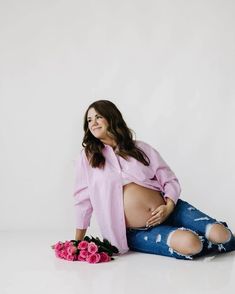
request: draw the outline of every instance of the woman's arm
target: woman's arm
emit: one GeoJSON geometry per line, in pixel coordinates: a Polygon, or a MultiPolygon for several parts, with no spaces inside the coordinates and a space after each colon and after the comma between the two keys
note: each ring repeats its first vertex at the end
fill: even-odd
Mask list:
{"type": "Polygon", "coordinates": [[[83,238],[87,228],[88,228],[90,224],[90,220],[92,215],[93,209],[90,199],[88,184],[87,173],[87,165],[84,157],[83,156],[82,151],[76,162],[75,169],[75,183],[73,196],[74,196],[75,219],[76,235],[77,238],[83,238]]]}
{"type": "Polygon", "coordinates": [[[163,189],[164,193],[164,197],[165,201],[170,198],[174,203],[175,204],[176,204],[179,197],[180,197],[181,189],[179,181],[176,176],[175,174],[160,154],[155,148],[151,147],[150,152],[150,159],[152,167],[155,172],[155,175],[158,181],[163,189]]]}
{"type": "Polygon", "coordinates": [[[75,235],[75,240],[83,240],[84,237],[86,233],[87,229],[78,229],[77,227],[75,235]]]}

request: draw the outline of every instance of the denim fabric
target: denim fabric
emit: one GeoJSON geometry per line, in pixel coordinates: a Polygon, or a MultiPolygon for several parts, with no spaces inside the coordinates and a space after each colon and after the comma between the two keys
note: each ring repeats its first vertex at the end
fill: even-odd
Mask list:
{"type": "Polygon", "coordinates": [[[227,252],[235,250],[235,238],[228,227],[226,222],[218,221],[215,219],[202,212],[187,202],[179,198],[174,210],[168,218],[168,219],[161,224],[150,228],[145,227],[139,228],[127,228],[126,232],[128,245],[130,250],[147,253],[167,256],[179,259],[193,259],[197,257],[205,255],[212,252],[227,252]],[[202,241],[203,247],[200,253],[193,255],[184,255],[177,252],[167,245],[167,241],[170,233],[178,229],[192,231],[197,234],[201,241],[202,241]],[[231,233],[231,237],[227,242],[219,244],[214,244],[206,239],[206,232],[209,228],[209,224],[222,223],[231,233]]]}

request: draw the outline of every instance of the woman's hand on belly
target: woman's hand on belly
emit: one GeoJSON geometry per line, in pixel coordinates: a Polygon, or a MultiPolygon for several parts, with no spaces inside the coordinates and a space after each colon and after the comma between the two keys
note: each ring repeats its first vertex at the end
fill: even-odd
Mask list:
{"type": "Polygon", "coordinates": [[[168,209],[167,205],[160,205],[159,207],[152,211],[151,215],[152,214],[153,216],[148,219],[146,223],[146,226],[154,226],[163,223],[168,217],[172,211],[173,210],[168,209]]]}
{"type": "Polygon", "coordinates": [[[151,218],[151,212],[161,205],[166,204],[160,192],[152,189],[141,186],[135,183],[129,183],[123,187],[124,195],[123,195],[126,226],[129,227],[141,227],[145,226],[147,221],[151,218]]]}

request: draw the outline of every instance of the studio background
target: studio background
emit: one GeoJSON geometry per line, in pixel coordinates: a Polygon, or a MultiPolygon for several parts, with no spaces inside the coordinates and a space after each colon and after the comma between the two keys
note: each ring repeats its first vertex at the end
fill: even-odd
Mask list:
{"type": "MultiPolygon", "coordinates": [[[[66,1],[30,1],[0,1],[0,210],[0,231],[29,230],[68,230],[68,239],[74,237],[75,222],[73,192],[74,186],[74,163],[82,147],[83,129],[83,116],[89,104],[96,100],[107,99],[115,103],[122,113],[127,125],[136,132],[136,139],[146,141],[157,149],[178,177],[182,188],[181,198],[190,202],[213,217],[226,221],[235,232],[234,200],[235,196],[234,152],[235,98],[235,2],[227,0],[193,0],[143,1],[136,0],[66,1]]],[[[99,234],[94,214],[89,232],[99,234]]]]}

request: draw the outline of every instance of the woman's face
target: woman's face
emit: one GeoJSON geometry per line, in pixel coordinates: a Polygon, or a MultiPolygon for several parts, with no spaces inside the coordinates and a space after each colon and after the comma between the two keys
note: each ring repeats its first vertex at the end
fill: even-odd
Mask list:
{"type": "Polygon", "coordinates": [[[108,137],[107,133],[108,121],[98,113],[96,111],[94,108],[90,108],[88,111],[87,117],[88,127],[91,133],[97,138],[101,140],[106,140],[108,137]]]}

